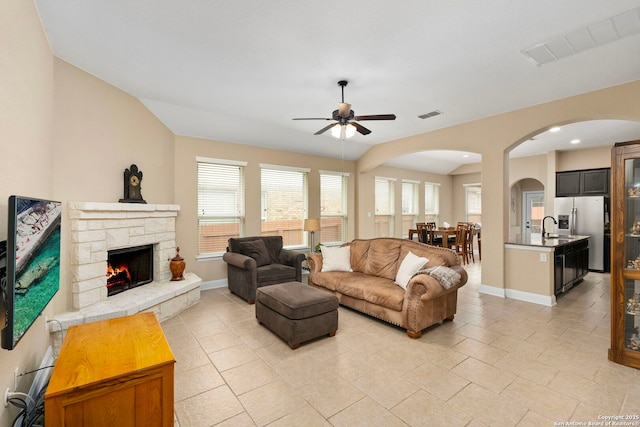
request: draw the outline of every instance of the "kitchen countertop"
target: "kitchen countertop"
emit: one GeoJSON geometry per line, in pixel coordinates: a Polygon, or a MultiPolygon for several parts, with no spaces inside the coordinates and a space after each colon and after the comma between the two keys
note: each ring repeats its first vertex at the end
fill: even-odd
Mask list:
{"type": "Polygon", "coordinates": [[[518,235],[510,237],[506,244],[514,245],[538,247],[543,248],[552,248],[562,246],[590,238],[590,236],[579,235],[563,236],[553,235],[544,239],[542,239],[540,234],[534,234],[518,235]]]}

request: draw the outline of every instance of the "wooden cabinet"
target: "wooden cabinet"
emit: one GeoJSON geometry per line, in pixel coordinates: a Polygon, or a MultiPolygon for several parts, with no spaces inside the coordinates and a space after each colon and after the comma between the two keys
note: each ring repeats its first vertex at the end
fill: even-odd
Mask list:
{"type": "Polygon", "coordinates": [[[602,168],[598,169],[593,169],[577,171],[556,172],[556,197],[562,197],[593,196],[600,195],[609,195],[610,168],[602,168]]]}
{"type": "Polygon", "coordinates": [[[174,357],[154,313],[142,313],[134,315],[69,327],[45,395],[45,423],[47,427],[111,426],[128,427],[170,427],[174,425],[174,357]]]}
{"type": "Polygon", "coordinates": [[[611,248],[612,252],[611,263],[611,347],[609,351],[609,360],[640,369],[640,141],[615,144],[612,150],[611,248]]]}

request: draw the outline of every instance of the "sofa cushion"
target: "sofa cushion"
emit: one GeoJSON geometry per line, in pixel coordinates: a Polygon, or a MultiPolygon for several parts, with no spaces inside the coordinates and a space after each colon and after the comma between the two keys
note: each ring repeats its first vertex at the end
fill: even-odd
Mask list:
{"type": "Polygon", "coordinates": [[[349,246],[337,247],[330,247],[322,246],[321,249],[323,259],[321,271],[326,272],[337,271],[348,272],[352,271],[350,261],[350,250],[349,246]]]}
{"type": "MultiPolygon", "coordinates": [[[[409,244],[401,248],[400,255],[400,259],[403,260],[410,251],[417,255],[428,259],[428,262],[425,268],[430,267],[434,267],[442,265],[447,266],[457,264],[459,264],[459,260],[454,252],[448,249],[420,244],[413,241],[414,245],[409,244]],[[422,248],[421,246],[427,246],[426,248],[422,248]]],[[[400,263],[398,263],[398,268],[400,267],[400,263]]]]}
{"type": "Polygon", "coordinates": [[[409,251],[404,258],[401,263],[395,278],[395,283],[403,289],[407,289],[406,288],[410,280],[418,271],[422,269],[425,264],[430,260],[426,259],[428,258],[416,256],[413,252],[409,251]]]}
{"type": "Polygon", "coordinates": [[[336,291],[353,298],[360,299],[376,305],[397,311],[402,310],[405,293],[403,289],[396,285],[393,280],[359,273],[345,273],[335,285],[336,291]]]}
{"type": "Polygon", "coordinates": [[[397,266],[402,240],[398,239],[374,239],[372,240],[355,240],[350,244],[351,250],[351,265],[353,270],[374,276],[382,277],[394,281],[396,276],[397,266]]]}
{"type": "Polygon", "coordinates": [[[404,298],[404,291],[400,288],[391,280],[356,272],[329,272],[323,273],[319,272],[314,274],[313,280],[314,285],[325,289],[347,295],[353,298],[361,299],[371,303],[380,305],[393,310],[401,311],[404,298]]]}
{"type": "Polygon", "coordinates": [[[268,264],[257,268],[257,283],[276,283],[286,281],[296,281],[296,269],[297,268],[280,264],[268,264]]]}
{"type": "Polygon", "coordinates": [[[254,241],[239,242],[239,252],[254,259],[258,267],[266,265],[271,264],[271,258],[268,252],[265,244],[263,240],[252,240],[254,241]]]}

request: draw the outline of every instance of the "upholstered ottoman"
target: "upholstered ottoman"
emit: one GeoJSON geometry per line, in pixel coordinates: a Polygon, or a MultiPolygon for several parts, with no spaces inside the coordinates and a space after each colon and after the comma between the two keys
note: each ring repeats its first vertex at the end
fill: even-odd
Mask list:
{"type": "Polygon", "coordinates": [[[256,291],[255,309],[258,322],[264,325],[287,342],[292,349],[298,348],[301,343],[324,335],[335,336],[338,324],[338,298],[330,292],[314,288],[299,282],[287,282],[279,284],[260,287],[256,291]]]}

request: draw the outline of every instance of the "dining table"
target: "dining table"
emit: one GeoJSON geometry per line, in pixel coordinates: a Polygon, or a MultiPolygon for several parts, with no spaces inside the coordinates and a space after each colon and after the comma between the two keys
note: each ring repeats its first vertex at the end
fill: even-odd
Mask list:
{"type": "MultiPolygon", "coordinates": [[[[437,237],[442,237],[442,246],[445,247],[449,246],[444,242],[448,242],[449,236],[454,236],[455,238],[456,232],[456,227],[450,227],[446,228],[437,228],[433,229],[433,235],[437,237]]],[[[409,229],[408,236],[409,240],[413,240],[414,234],[417,235],[419,230],[415,229],[409,229]]]]}

